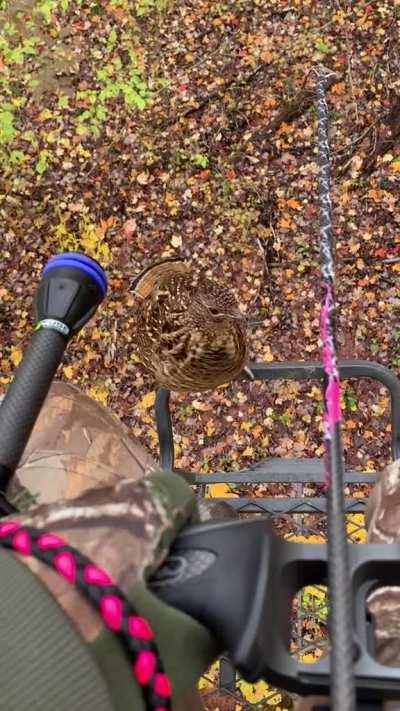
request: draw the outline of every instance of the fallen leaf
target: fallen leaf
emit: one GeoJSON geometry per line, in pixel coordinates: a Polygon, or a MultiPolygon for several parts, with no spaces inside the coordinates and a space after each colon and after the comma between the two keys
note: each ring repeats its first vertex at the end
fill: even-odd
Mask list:
{"type": "Polygon", "coordinates": [[[204,412],[209,411],[213,409],[211,405],[202,402],[197,400],[192,401],[192,405],[195,410],[204,412]]]}
{"type": "Polygon", "coordinates": [[[138,406],[142,409],[149,409],[153,407],[155,403],[155,399],[156,395],[155,391],[151,391],[143,396],[138,406]]]}
{"type": "Polygon", "coordinates": [[[104,385],[94,385],[89,389],[88,393],[91,398],[103,404],[103,405],[107,405],[108,396],[108,392],[104,385]]]}
{"type": "Polygon", "coordinates": [[[141,185],[145,185],[148,183],[149,179],[149,173],[143,171],[136,176],[136,181],[141,185]]]}
{"type": "Polygon", "coordinates": [[[261,53],[260,56],[261,61],[268,63],[272,62],[273,58],[273,56],[270,52],[266,50],[261,53]]]}
{"type": "Polygon", "coordinates": [[[174,248],[178,248],[182,247],[182,237],[179,235],[173,235],[171,239],[171,244],[174,248]]]}
{"type": "Polygon", "coordinates": [[[235,498],[237,495],[233,493],[228,485],[223,483],[213,484],[209,486],[208,490],[210,498],[235,498]]]}
{"type": "Polygon", "coordinates": [[[206,426],[206,428],[207,436],[210,437],[214,435],[216,430],[214,421],[212,420],[208,420],[206,426]]]}
{"type": "Polygon", "coordinates": [[[21,349],[17,348],[13,348],[10,355],[11,360],[15,367],[18,367],[22,359],[23,354],[22,353],[21,349]]]}
{"type": "Polygon", "coordinates": [[[131,218],[126,221],[123,226],[123,233],[128,242],[130,242],[137,229],[137,224],[135,219],[131,218]]]}

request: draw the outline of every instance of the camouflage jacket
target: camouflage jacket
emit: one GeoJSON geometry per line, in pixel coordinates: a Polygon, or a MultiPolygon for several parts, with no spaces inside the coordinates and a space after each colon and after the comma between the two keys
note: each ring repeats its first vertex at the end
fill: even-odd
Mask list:
{"type": "MultiPolygon", "coordinates": [[[[207,631],[193,619],[159,601],[146,588],[146,579],[163,561],[173,540],[184,524],[200,521],[194,493],[178,475],[167,472],[159,472],[151,456],[129,436],[127,429],[107,410],[70,385],[55,382],[45,403],[9,492],[27,508],[18,516],[23,523],[57,533],[108,572],[142,615],[148,617],[154,629],[164,665],[173,680],[175,710],[201,708],[194,690],[199,676],[219,652],[216,644],[207,631]]],[[[62,579],[50,568],[33,558],[20,559],[30,570],[29,577],[40,583],[62,609],[101,670],[111,708],[119,711],[142,710],[141,698],[117,640],[105,628],[98,614],[75,588],[62,579]]],[[[0,709],[13,709],[14,689],[0,701],[0,709]]],[[[93,710],[100,711],[101,705],[97,698],[93,710]]],[[[46,702],[41,698],[41,711],[46,711],[46,702]]],[[[62,711],[62,703],[57,701],[57,710],[62,711]]],[[[92,711],[85,700],[85,711],[92,711]]],[[[52,689],[58,682],[52,678],[52,689]]]]}

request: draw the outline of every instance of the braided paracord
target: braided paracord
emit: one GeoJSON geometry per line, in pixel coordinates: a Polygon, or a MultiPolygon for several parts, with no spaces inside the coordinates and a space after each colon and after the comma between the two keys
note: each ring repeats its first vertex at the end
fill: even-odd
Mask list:
{"type": "Polygon", "coordinates": [[[321,311],[321,328],[322,354],[325,376],[324,398],[325,402],[325,483],[328,499],[328,574],[330,609],[329,618],[331,649],[331,702],[333,711],[355,711],[355,692],[352,612],[350,602],[352,595],[350,583],[344,500],[344,463],[341,432],[340,385],[336,356],[334,319],[335,307],[332,214],[330,192],[330,165],[328,131],[328,107],[325,94],[325,85],[330,73],[323,67],[317,67],[314,71],[316,82],[316,105],[318,120],[320,225],[320,240],[321,280],[323,301],[321,311]]]}
{"type": "Polygon", "coordinates": [[[99,612],[106,626],[118,636],[131,662],[135,679],[142,690],[146,711],[168,711],[171,707],[171,683],[163,669],[154,639],[154,634],[147,620],[138,615],[107,573],[71,546],[59,536],[52,533],[24,526],[18,521],[8,520],[0,524],[0,545],[26,556],[32,556],[47,564],[72,585],[76,585],[99,612]]]}

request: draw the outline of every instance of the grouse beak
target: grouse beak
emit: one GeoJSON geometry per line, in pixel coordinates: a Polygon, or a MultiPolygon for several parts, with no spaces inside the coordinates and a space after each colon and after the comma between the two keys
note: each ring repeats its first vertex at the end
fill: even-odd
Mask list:
{"type": "Polygon", "coordinates": [[[243,322],[247,322],[247,319],[245,315],[239,311],[238,312],[229,314],[229,318],[233,319],[234,320],[238,320],[243,322]]]}

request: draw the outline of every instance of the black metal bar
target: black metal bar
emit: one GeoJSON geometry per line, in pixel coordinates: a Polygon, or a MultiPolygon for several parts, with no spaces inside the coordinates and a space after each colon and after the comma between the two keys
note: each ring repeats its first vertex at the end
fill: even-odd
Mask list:
{"type": "MultiPolygon", "coordinates": [[[[262,461],[252,468],[235,472],[218,471],[211,474],[203,474],[185,471],[178,472],[187,479],[190,484],[232,483],[233,484],[248,483],[252,484],[265,483],[308,483],[323,484],[324,479],[323,460],[315,458],[309,459],[269,458],[262,461]]],[[[366,473],[350,470],[343,475],[345,483],[358,483],[375,484],[375,472],[366,473]]]]}
{"type": "Polygon", "coordinates": [[[160,460],[160,465],[163,470],[172,470],[174,466],[174,454],[173,433],[172,422],[169,408],[170,392],[168,389],[162,387],[157,390],[155,406],[156,423],[159,442],[160,460]]]}
{"type": "Polygon", "coordinates": [[[236,686],[236,673],[235,669],[229,659],[225,657],[221,657],[219,664],[219,686],[221,690],[230,693],[234,693],[236,686]]]}
{"type": "MultiPolygon", "coordinates": [[[[288,514],[326,514],[327,510],[327,502],[325,497],[284,497],[280,498],[272,497],[239,497],[235,498],[212,498],[213,503],[223,502],[227,503],[233,508],[239,512],[244,513],[259,513],[275,515],[288,514]]],[[[349,497],[345,499],[345,506],[346,514],[355,513],[364,513],[367,501],[367,499],[358,499],[349,497]]]]}

